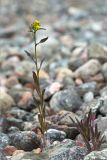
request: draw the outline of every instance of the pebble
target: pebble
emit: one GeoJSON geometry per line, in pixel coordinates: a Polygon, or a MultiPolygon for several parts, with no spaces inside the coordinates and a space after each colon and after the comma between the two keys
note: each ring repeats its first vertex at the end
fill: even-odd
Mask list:
{"type": "Polygon", "coordinates": [[[107,158],[107,149],[103,149],[105,150],[97,151],[93,151],[87,155],[85,156],[84,160],[96,160],[94,159],[98,160],[96,159],[102,160],[106,160],[107,158]]]}
{"type": "Polygon", "coordinates": [[[96,42],[97,43],[93,42],[89,47],[89,58],[95,58],[100,60],[98,61],[106,61],[107,59],[107,49],[102,45],[96,42]]]}
{"type": "Polygon", "coordinates": [[[85,103],[90,102],[94,99],[94,95],[93,92],[89,92],[85,93],[83,98],[84,100],[84,102],[87,102],[85,103]]]}
{"type": "Polygon", "coordinates": [[[15,104],[14,99],[8,94],[4,92],[0,91],[0,111],[1,113],[5,113],[6,111],[11,109],[13,105],[14,107],[15,104]]]}
{"type": "Polygon", "coordinates": [[[71,111],[76,110],[81,106],[82,102],[78,94],[75,89],[75,88],[72,87],[71,89],[66,89],[62,91],[60,91],[54,94],[50,101],[50,105],[51,109],[53,109],[55,111],[63,110],[64,109],[68,111],[71,111]]]}
{"type": "Polygon", "coordinates": [[[10,144],[10,140],[7,134],[1,133],[0,134],[0,149],[2,149],[6,147],[6,146],[10,144]]]}
{"type": "Polygon", "coordinates": [[[51,143],[54,141],[61,141],[65,139],[66,137],[66,135],[64,131],[60,131],[55,129],[48,129],[46,133],[47,140],[48,138],[51,143]]]}
{"type": "Polygon", "coordinates": [[[40,141],[37,136],[33,131],[21,131],[19,132],[10,134],[11,144],[12,145],[16,147],[17,149],[27,151],[32,151],[34,149],[38,148],[40,145],[40,141]]]}
{"type": "Polygon", "coordinates": [[[90,60],[78,68],[75,72],[75,76],[78,77],[83,78],[81,79],[85,80],[91,77],[92,76],[93,76],[98,73],[101,69],[101,65],[99,61],[95,59],[92,59],[90,60]]]}
{"type": "Polygon", "coordinates": [[[102,65],[102,69],[101,70],[104,77],[107,82],[107,62],[102,65]]]}

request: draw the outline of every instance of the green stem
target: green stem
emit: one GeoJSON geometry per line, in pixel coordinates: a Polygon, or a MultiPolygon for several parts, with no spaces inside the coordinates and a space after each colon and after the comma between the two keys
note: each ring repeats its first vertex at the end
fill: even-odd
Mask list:
{"type": "Polygon", "coordinates": [[[35,49],[35,55],[36,65],[36,69],[38,72],[38,67],[37,60],[37,56],[36,43],[36,32],[34,32],[34,37],[35,49]]]}

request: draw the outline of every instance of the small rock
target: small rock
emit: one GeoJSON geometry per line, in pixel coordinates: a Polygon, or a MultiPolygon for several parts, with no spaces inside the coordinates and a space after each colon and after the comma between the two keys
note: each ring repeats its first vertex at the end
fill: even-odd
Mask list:
{"type": "Polygon", "coordinates": [[[6,134],[2,133],[0,133],[0,149],[2,149],[6,147],[6,146],[10,144],[10,140],[8,136],[6,134]]]}
{"type": "Polygon", "coordinates": [[[50,97],[61,89],[63,86],[61,83],[57,82],[54,82],[51,84],[47,87],[46,86],[45,93],[45,97],[44,98],[46,99],[50,97]]]}
{"type": "Polygon", "coordinates": [[[93,76],[98,73],[101,69],[101,65],[99,61],[94,59],[92,59],[90,60],[83,65],[78,68],[75,72],[76,73],[74,73],[76,77],[79,77],[83,79],[84,80],[86,80],[92,76],[93,76]]]}
{"type": "Polygon", "coordinates": [[[3,133],[1,132],[6,133],[8,129],[8,124],[7,120],[5,116],[1,116],[0,114],[0,133],[3,133]]]}
{"type": "Polygon", "coordinates": [[[33,131],[24,131],[20,132],[14,133],[10,135],[11,143],[13,145],[17,148],[25,151],[30,151],[39,147],[40,145],[40,141],[37,136],[33,131]]]}
{"type": "Polygon", "coordinates": [[[48,138],[50,142],[57,141],[55,140],[62,141],[64,138],[65,140],[66,135],[65,132],[54,129],[48,129],[46,133],[46,137],[48,138]]]}
{"type": "Polygon", "coordinates": [[[101,61],[106,61],[107,59],[107,48],[106,48],[100,44],[98,43],[92,43],[89,47],[89,58],[93,58],[98,59],[101,61]]]}
{"type": "Polygon", "coordinates": [[[60,160],[64,159],[65,160],[69,159],[71,160],[75,160],[80,159],[78,160],[83,160],[83,159],[86,154],[86,150],[83,148],[82,148],[75,146],[75,145],[72,140],[63,140],[58,146],[56,145],[50,148],[48,151],[50,154],[49,154],[50,156],[49,160],[57,160],[61,159],[60,160]]]}
{"type": "Polygon", "coordinates": [[[97,119],[96,118],[95,122],[98,126],[98,130],[102,132],[103,134],[104,132],[107,128],[107,117],[101,117],[97,119]]]}
{"type": "Polygon", "coordinates": [[[60,81],[62,81],[64,77],[68,76],[67,77],[69,76],[70,77],[72,78],[73,77],[73,73],[70,69],[66,68],[60,68],[56,70],[56,79],[60,81]]]}
{"type": "Polygon", "coordinates": [[[61,91],[60,91],[54,94],[50,101],[50,105],[51,109],[53,109],[55,111],[64,110],[62,109],[69,111],[77,110],[81,105],[82,102],[74,87],[70,88],[72,89],[68,89],[61,91]]]}
{"type": "Polygon", "coordinates": [[[0,92],[0,112],[5,113],[6,111],[11,109],[13,105],[14,107],[15,103],[12,97],[8,94],[4,92],[0,92]]]}
{"type": "Polygon", "coordinates": [[[72,112],[64,111],[63,112],[61,111],[62,112],[58,114],[59,121],[58,119],[57,122],[59,125],[63,125],[74,126],[72,120],[71,121],[70,116],[75,122],[75,119],[79,119],[78,120],[80,119],[76,114],[72,112]]]}
{"type": "Polygon", "coordinates": [[[100,90],[100,94],[102,98],[103,97],[107,95],[107,86],[106,86],[100,90]]]}
{"type": "Polygon", "coordinates": [[[103,134],[105,142],[107,143],[107,129],[106,129],[103,134]]]}
{"type": "Polygon", "coordinates": [[[16,147],[12,146],[8,146],[10,145],[6,146],[3,150],[4,153],[8,156],[12,156],[13,154],[17,149],[16,147]]]}
{"type": "Polygon", "coordinates": [[[79,95],[83,96],[84,94],[88,92],[92,92],[95,93],[97,87],[97,83],[95,82],[89,82],[81,84],[77,87],[77,88],[79,95]]]}
{"type": "Polygon", "coordinates": [[[105,149],[101,151],[93,151],[87,155],[85,156],[84,160],[107,160],[107,149],[105,149]]]}
{"type": "Polygon", "coordinates": [[[104,63],[101,70],[104,77],[107,82],[107,62],[105,63],[104,63]]]}
{"type": "Polygon", "coordinates": [[[4,154],[1,150],[0,152],[0,160],[7,160],[6,156],[4,154]]]}
{"type": "Polygon", "coordinates": [[[86,102],[90,102],[94,99],[94,95],[93,92],[87,92],[86,94],[85,92],[84,98],[83,96],[84,102],[88,103],[86,102]]]}
{"type": "Polygon", "coordinates": [[[24,107],[26,106],[30,98],[31,100],[32,96],[32,93],[30,92],[25,92],[22,96],[21,100],[19,101],[18,105],[24,107]]]}
{"type": "Polygon", "coordinates": [[[6,82],[6,87],[10,88],[19,83],[17,77],[16,76],[12,76],[8,78],[6,82]]]}
{"type": "Polygon", "coordinates": [[[8,125],[11,127],[15,126],[16,127],[20,129],[21,131],[23,128],[23,121],[20,119],[15,118],[10,116],[10,117],[7,118],[8,125]]]}
{"type": "Polygon", "coordinates": [[[24,110],[14,107],[15,108],[13,108],[8,112],[10,116],[11,115],[15,117],[13,118],[22,119],[23,120],[28,113],[24,110]]]}

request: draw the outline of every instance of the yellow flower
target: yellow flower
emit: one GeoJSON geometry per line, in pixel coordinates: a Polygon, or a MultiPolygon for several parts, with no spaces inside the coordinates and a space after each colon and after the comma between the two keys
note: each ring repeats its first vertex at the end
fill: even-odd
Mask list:
{"type": "Polygon", "coordinates": [[[40,29],[41,25],[39,20],[36,20],[31,24],[31,28],[34,30],[32,31],[36,31],[40,29]]]}

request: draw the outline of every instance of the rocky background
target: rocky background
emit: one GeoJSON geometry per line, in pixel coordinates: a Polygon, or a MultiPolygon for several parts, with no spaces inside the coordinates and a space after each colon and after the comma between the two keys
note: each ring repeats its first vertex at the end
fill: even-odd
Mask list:
{"type": "Polygon", "coordinates": [[[101,0],[53,0],[1,0],[0,3],[0,160],[34,160],[38,159],[43,160],[107,160],[107,0],[101,0]],[[34,19],[40,19],[42,26],[48,30],[38,32],[38,40],[45,36],[49,37],[48,41],[37,48],[37,52],[39,60],[45,58],[45,62],[40,73],[40,79],[41,87],[45,89],[46,119],[48,126],[47,134],[49,146],[41,153],[40,147],[41,141],[36,130],[39,125],[37,116],[38,114],[37,104],[33,100],[32,96],[34,89],[32,74],[32,70],[34,70],[34,64],[29,59],[23,50],[27,50],[33,53],[34,51],[34,47],[31,34],[28,32],[29,26],[34,19]],[[87,155],[86,147],[82,143],[83,141],[78,142],[80,134],[73,124],[69,117],[81,119],[85,114],[89,112],[90,108],[96,108],[97,105],[97,116],[94,122],[98,124],[98,128],[105,137],[105,142],[99,151],[94,151],[87,155]],[[100,105],[100,99],[104,98],[104,103],[100,105]]]}

